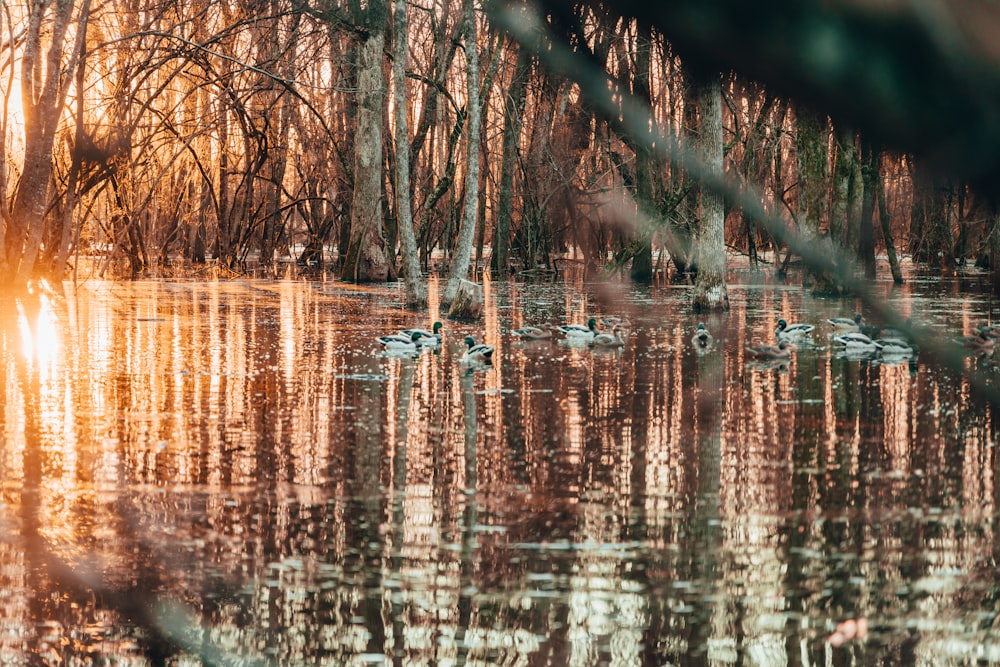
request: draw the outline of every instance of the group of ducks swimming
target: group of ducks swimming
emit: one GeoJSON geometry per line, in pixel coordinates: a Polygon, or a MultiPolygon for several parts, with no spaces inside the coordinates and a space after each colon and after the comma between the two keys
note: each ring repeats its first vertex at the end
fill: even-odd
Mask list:
{"type": "MultiPolygon", "coordinates": [[[[863,322],[863,316],[859,313],[851,317],[828,318],[827,322],[832,328],[832,341],[852,356],[878,356],[894,359],[913,359],[919,350],[907,331],[913,324],[909,320],[905,329],[869,326],[863,322]]],[[[625,347],[625,340],[620,332],[627,323],[619,317],[605,317],[599,321],[605,330],[598,329],[598,319],[592,316],[586,324],[526,326],[510,331],[514,337],[525,341],[548,340],[560,335],[568,341],[593,347],[612,349],[625,347]]],[[[759,344],[746,348],[751,358],[762,361],[781,361],[789,359],[794,345],[809,336],[816,329],[815,325],[802,323],[789,324],[785,319],[778,319],[775,345],[759,344]]],[[[442,341],[442,322],[435,322],[432,329],[406,329],[396,333],[378,337],[377,341],[389,352],[417,353],[421,350],[438,348],[442,341]]],[[[996,338],[1000,338],[1000,325],[989,325],[978,328],[974,335],[955,340],[967,349],[982,354],[992,354],[996,338]]],[[[467,348],[459,362],[466,365],[490,365],[495,347],[477,342],[473,336],[466,336],[464,340],[467,348]]],[[[705,352],[712,348],[714,339],[704,323],[699,323],[690,341],[697,351],[705,352]]]]}
{"type": "MultiPolygon", "coordinates": [[[[863,324],[863,316],[859,313],[852,318],[841,317],[827,319],[827,323],[833,328],[832,341],[847,353],[856,356],[879,355],[885,358],[907,359],[916,356],[917,348],[905,331],[899,329],[872,327],[863,324]]],[[[816,329],[815,325],[802,323],[789,324],[785,319],[779,319],[776,331],[777,345],[759,345],[747,348],[748,353],[753,357],[760,360],[780,360],[790,358],[793,345],[810,335],[816,329]]]]}
{"type": "MultiPolygon", "coordinates": [[[[443,326],[441,322],[435,322],[431,330],[416,328],[402,330],[398,333],[381,336],[375,339],[387,352],[408,354],[417,353],[424,349],[435,349],[440,347],[443,337],[441,330],[443,326]]],[[[491,364],[494,347],[486,344],[477,344],[473,336],[466,336],[465,341],[467,348],[459,362],[468,365],[486,365],[491,364]]]]}
{"type": "MultiPolygon", "coordinates": [[[[529,326],[514,329],[511,333],[514,337],[524,340],[545,340],[560,335],[568,340],[596,347],[613,349],[624,347],[625,341],[621,333],[622,327],[625,323],[621,318],[613,317],[602,318],[601,324],[612,329],[610,333],[599,330],[597,318],[591,317],[586,325],[578,324],[539,327],[529,326]]],[[[431,330],[421,329],[405,329],[397,333],[381,336],[376,339],[388,353],[417,353],[424,349],[435,349],[440,346],[443,338],[441,331],[443,327],[442,322],[435,322],[431,330]]],[[[475,342],[474,336],[466,336],[464,340],[467,348],[459,361],[465,365],[487,365],[492,364],[493,346],[475,342]]]]}
{"type": "MultiPolygon", "coordinates": [[[[913,325],[912,320],[908,320],[904,329],[866,325],[863,321],[863,316],[859,313],[852,318],[833,318],[826,320],[833,328],[832,341],[850,355],[859,357],[879,355],[883,358],[900,359],[913,359],[918,354],[918,347],[909,333],[913,325]]],[[[765,360],[788,359],[793,345],[813,332],[815,325],[801,323],[789,324],[783,319],[779,319],[776,331],[777,345],[760,345],[747,349],[755,358],[765,360]]],[[[987,325],[977,329],[974,335],[954,339],[955,343],[974,353],[983,354],[993,354],[995,340],[1000,337],[1000,325],[987,325]]]]}

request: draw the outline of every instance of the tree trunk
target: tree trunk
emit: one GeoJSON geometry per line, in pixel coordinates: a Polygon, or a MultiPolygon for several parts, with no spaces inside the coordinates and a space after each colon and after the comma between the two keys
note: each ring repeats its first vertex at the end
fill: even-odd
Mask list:
{"type": "MultiPolygon", "coordinates": [[[[723,193],[701,186],[700,191],[700,221],[697,248],[697,272],[693,304],[696,311],[728,309],[729,305],[726,284],[726,262],[724,234],[725,213],[723,193]]],[[[707,169],[721,179],[723,172],[724,149],[722,115],[722,95],[720,77],[716,75],[709,80],[698,84],[698,97],[701,121],[698,149],[707,169]]]]}
{"type": "MultiPolygon", "coordinates": [[[[21,90],[25,122],[24,166],[11,208],[11,213],[4,236],[5,265],[0,268],[0,282],[25,283],[32,277],[42,242],[52,168],[52,154],[55,136],[66,92],[73,77],[63,72],[64,44],[74,8],[73,2],[55,2],[52,25],[43,27],[47,3],[31,3],[22,61],[22,71],[33,75],[22,75],[21,90]],[[49,44],[44,63],[40,61],[44,44],[49,44]]],[[[73,69],[84,48],[89,0],[82,5],[75,45],[66,70],[73,69]]]]}
{"type": "Polygon", "coordinates": [[[442,306],[448,306],[456,296],[461,280],[465,279],[468,273],[471,260],[477,217],[480,141],[480,116],[477,35],[473,0],[463,0],[463,12],[465,23],[465,37],[467,69],[467,150],[467,158],[464,209],[458,241],[451,263],[449,277],[442,300],[442,306]]]}
{"type": "Polygon", "coordinates": [[[493,245],[492,268],[495,274],[508,273],[510,269],[509,263],[510,235],[512,218],[514,177],[519,153],[520,136],[526,100],[528,74],[530,69],[530,60],[526,50],[515,44],[511,47],[516,49],[516,68],[511,81],[509,92],[505,97],[505,111],[497,219],[497,223],[493,245]]]}
{"type": "MultiPolygon", "coordinates": [[[[646,141],[630,141],[635,151],[635,171],[636,175],[635,192],[636,201],[640,211],[646,214],[638,216],[638,220],[648,219],[656,215],[653,199],[653,172],[655,167],[652,148],[646,141]]],[[[650,56],[651,42],[648,36],[639,33],[635,40],[634,63],[632,93],[635,98],[647,107],[651,106],[650,79],[650,56]]],[[[639,224],[636,229],[633,244],[634,250],[630,273],[631,281],[648,284],[653,279],[652,253],[652,230],[649,225],[639,224]]]]}
{"type": "Polygon", "coordinates": [[[891,230],[890,220],[881,177],[878,171],[877,166],[880,160],[876,159],[876,169],[877,173],[875,185],[875,192],[877,200],[879,213],[879,217],[883,238],[892,275],[895,284],[902,284],[904,281],[891,230]]]}
{"type": "MultiPolygon", "coordinates": [[[[382,125],[383,102],[385,93],[382,66],[382,52],[384,44],[383,22],[372,16],[368,23],[369,29],[358,48],[357,115],[357,128],[355,134],[355,169],[349,241],[341,275],[343,280],[358,282],[386,281],[391,273],[385,250],[382,226],[382,166],[383,162],[382,125]]],[[[369,7],[368,14],[378,14],[385,11],[385,7],[373,2],[369,7]]]]}
{"type": "Polygon", "coordinates": [[[991,220],[989,236],[987,247],[989,262],[989,268],[994,291],[1000,290],[1000,206],[995,198],[991,198],[990,206],[991,220]]]}
{"type": "Polygon", "coordinates": [[[410,167],[406,96],[406,86],[405,69],[408,43],[407,0],[395,0],[393,81],[394,89],[396,168],[395,201],[402,256],[406,306],[415,309],[424,309],[427,305],[427,290],[422,278],[410,204],[410,167]]]}
{"type": "Polygon", "coordinates": [[[829,228],[829,237],[839,246],[849,247],[851,242],[849,217],[851,177],[853,173],[855,158],[854,133],[841,127],[836,133],[835,154],[835,162],[833,178],[833,192],[829,228]]]}
{"type": "Polygon", "coordinates": [[[796,143],[798,174],[798,210],[800,223],[805,225],[804,233],[818,234],[823,226],[823,221],[827,218],[825,205],[828,180],[827,126],[825,118],[801,107],[796,111],[797,125],[796,143]]]}
{"type": "Polygon", "coordinates": [[[858,254],[867,278],[876,278],[876,265],[873,222],[878,174],[878,163],[876,154],[869,145],[863,143],[863,151],[861,164],[863,185],[862,206],[860,221],[860,230],[858,244],[858,254]]]}

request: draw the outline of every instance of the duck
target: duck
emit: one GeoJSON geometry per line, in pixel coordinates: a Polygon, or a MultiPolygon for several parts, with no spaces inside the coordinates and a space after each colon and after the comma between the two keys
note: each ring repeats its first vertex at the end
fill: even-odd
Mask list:
{"type": "Polygon", "coordinates": [[[900,338],[882,338],[872,341],[883,357],[911,357],[915,354],[916,350],[908,341],[900,338]]]}
{"type": "Polygon", "coordinates": [[[863,317],[861,313],[856,313],[852,318],[840,317],[827,319],[827,321],[836,331],[849,332],[861,332],[862,321],[863,317]]]}
{"type": "Polygon", "coordinates": [[[856,355],[875,353],[878,349],[875,343],[868,335],[858,332],[850,332],[843,334],[834,336],[833,341],[843,347],[845,352],[851,355],[856,355]]]}
{"type": "Polygon", "coordinates": [[[891,327],[867,326],[862,325],[861,331],[873,338],[888,339],[896,339],[906,341],[910,341],[912,337],[910,333],[913,329],[914,324],[912,316],[905,321],[902,328],[891,327]]]}
{"type": "Polygon", "coordinates": [[[597,321],[595,317],[590,317],[586,326],[577,324],[562,325],[556,328],[566,337],[574,340],[590,342],[600,332],[597,328],[597,321]]]}
{"type": "Polygon", "coordinates": [[[692,344],[700,350],[704,350],[710,347],[713,343],[713,336],[707,329],[705,323],[699,323],[695,333],[692,338],[692,344]]]}
{"type": "Polygon", "coordinates": [[[402,352],[415,351],[418,346],[419,333],[414,332],[409,335],[400,333],[381,336],[375,339],[388,351],[398,351],[402,352]]]}
{"type": "Polygon", "coordinates": [[[815,329],[815,325],[798,323],[789,325],[785,319],[779,319],[776,334],[779,339],[785,339],[791,341],[798,339],[809,334],[815,329]]]}
{"type": "Polygon", "coordinates": [[[460,360],[461,363],[468,365],[487,365],[492,363],[492,355],[494,351],[494,347],[486,344],[477,344],[475,340],[472,336],[466,336],[465,341],[467,349],[460,360]]]}
{"type": "Polygon", "coordinates": [[[747,348],[747,352],[753,357],[759,360],[769,361],[772,360],[784,360],[790,358],[792,346],[787,340],[779,340],[778,345],[773,345],[761,344],[757,346],[747,348]]]}
{"type": "Polygon", "coordinates": [[[1000,338],[1000,325],[992,324],[994,325],[985,325],[980,327],[978,331],[993,339],[1000,338]]]}
{"type": "Polygon", "coordinates": [[[418,346],[425,347],[436,347],[441,344],[442,338],[441,330],[443,325],[439,320],[432,325],[432,331],[417,328],[411,329],[406,329],[399,332],[402,335],[410,337],[414,334],[418,335],[416,342],[418,346]]]}
{"type": "Polygon", "coordinates": [[[542,340],[552,338],[552,332],[551,327],[545,327],[525,326],[511,331],[512,335],[523,340],[542,340]]]}
{"type": "Polygon", "coordinates": [[[628,321],[622,317],[616,316],[606,316],[600,319],[600,323],[603,327],[607,327],[624,326],[628,325],[628,321]]]}
{"type": "Polygon", "coordinates": [[[989,354],[993,352],[994,348],[994,338],[990,336],[988,332],[982,329],[978,329],[975,335],[963,337],[955,340],[970,350],[983,354],[989,354]]]}
{"type": "Polygon", "coordinates": [[[605,333],[596,334],[590,344],[595,347],[608,348],[619,348],[624,347],[625,343],[624,339],[620,336],[621,327],[614,326],[611,334],[605,333]]]}

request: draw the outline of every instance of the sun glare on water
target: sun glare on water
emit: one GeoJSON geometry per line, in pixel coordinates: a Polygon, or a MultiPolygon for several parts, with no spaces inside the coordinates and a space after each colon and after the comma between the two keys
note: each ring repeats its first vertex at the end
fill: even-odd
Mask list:
{"type": "Polygon", "coordinates": [[[56,358],[61,342],[57,327],[51,299],[48,295],[41,294],[37,302],[38,306],[36,312],[30,314],[21,301],[17,303],[18,315],[18,327],[20,331],[22,344],[22,353],[26,359],[37,361],[40,370],[50,368],[56,358]]]}

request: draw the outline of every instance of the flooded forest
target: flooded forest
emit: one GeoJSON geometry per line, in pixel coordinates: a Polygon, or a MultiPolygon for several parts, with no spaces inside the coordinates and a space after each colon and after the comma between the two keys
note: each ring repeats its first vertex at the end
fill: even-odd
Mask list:
{"type": "Polygon", "coordinates": [[[783,1],[753,7],[717,0],[590,2],[503,0],[138,2],[12,1],[0,14],[0,664],[21,665],[959,665],[1000,663],[1000,486],[996,482],[1000,253],[1000,11],[988,2],[933,4],[783,1]]]}

